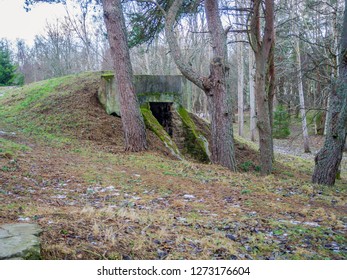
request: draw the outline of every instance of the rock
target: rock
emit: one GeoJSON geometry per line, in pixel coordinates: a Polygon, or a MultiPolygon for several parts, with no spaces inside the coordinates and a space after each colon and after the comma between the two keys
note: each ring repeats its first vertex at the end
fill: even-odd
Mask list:
{"type": "Polygon", "coordinates": [[[233,235],[231,234],[226,234],[226,237],[231,240],[234,241],[236,241],[237,238],[233,235]]]}
{"type": "Polygon", "coordinates": [[[165,259],[167,257],[168,253],[162,250],[158,249],[157,250],[157,255],[159,259],[165,259]]]}
{"type": "Polygon", "coordinates": [[[27,259],[36,260],[41,259],[40,246],[40,242],[38,237],[42,231],[37,224],[21,223],[15,224],[5,224],[0,226],[0,260],[7,259],[27,259]]]}
{"type": "Polygon", "coordinates": [[[185,194],[183,197],[186,199],[193,199],[196,197],[193,195],[185,194]]]}

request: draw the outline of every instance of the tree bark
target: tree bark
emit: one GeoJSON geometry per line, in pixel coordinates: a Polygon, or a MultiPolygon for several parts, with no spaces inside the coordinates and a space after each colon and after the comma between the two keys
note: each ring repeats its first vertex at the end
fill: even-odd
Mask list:
{"type": "MultiPolygon", "coordinates": [[[[237,68],[238,78],[237,82],[238,90],[238,132],[239,136],[243,137],[244,135],[244,97],[243,93],[244,89],[244,67],[243,62],[244,64],[243,49],[242,36],[239,32],[237,35],[237,68]]],[[[238,24],[242,24],[242,20],[239,19],[240,15],[238,15],[237,18],[237,22],[238,24]]]]}
{"type": "Polygon", "coordinates": [[[212,144],[211,146],[212,162],[226,167],[233,171],[237,170],[234,152],[231,104],[231,95],[228,89],[226,79],[229,69],[227,65],[227,53],[226,34],[222,26],[218,8],[218,1],[210,0],[205,0],[205,8],[208,26],[210,33],[212,43],[213,57],[210,66],[210,77],[204,77],[198,73],[187,63],[183,60],[173,28],[177,12],[184,0],[175,0],[166,15],[166,23],[165,28],[166,36],[169,46],[172,55],[178,68],[185,77],[194,83],[205,92],[208,98],[209,107],[211,118],[211,132],[212,144]]]}
{"type": "Polygon", "coordinates": [[[250,104],[250,133],[251,141],[255,142],[256,126],[256,111],[255,106],[256,106],[255,102],[254,87],[254,55],[253,51],[250,47],[249,50],[249,84],[250,104]]]}
{"type": "Polygon", "coordinates": [[[260,29],[260,12],[261,0],[254,0],[253,5],[253,15],[251,21],[251,29],[250,34],[251,44],[255,54],[256,69],[255,82],[255,93],[257,108],[257,124],[259,135],[260,158],[261,164],[261,175],[269,175],[272,171],[273,152],[271,120],[272,112],[270,112],[270,104],[272,99],[271,92],[269,92],[270,87],[266,87],[266,78],[271,78],[267,67],[271,66],[271,50],[274,46],[274,0],[265,0],[265,8],[264,12],[265,16],[265,25],[263,35],[260,29]]]}
{"type": "Polygon", "coordinates": [[[267,63],[267,67],[266,90],[268,97],[269,114],[270,128],[271,132],[270,133],[271,148],[272,160],[273,162],[275,158],[274,155],[274,144],[272,134],[273,136],[273,114],[274,102],[276,87],[275,62],[274,64],[275,54],[275,38],[273,38],[272,44],[270,48],[270,51],[267,63]]]}
{"type": "Polygon", "coordinates": [[[265,88],[266,62],[266,58],[259,54],[256,54],[256,71],[255,92],[257,108],[257,125],[259,136],[260,159],[261,163],[261,175],[269,175],[272,171],[272,160],[273,156],[271,134],[271,127],[269,107],[269,100],[265,88]]]}
{"type": "Polygon", "coordinates": [[[115,75],[116,82],[119,93],[120,110],[125,142],[125,150],[130,151],[141,151],[147,149],[146,132],[144,123],[133,83],[133,75],[128,46],[125,22],[122,7],[121,0],[102,0],[104,19],[108,34],[108,37],[115,75]]]}
{"type": "Polygon", "coordinates": [[[297,79],[298,85],[298,90],[300,107],[300,111],[302,128],[304,148],[304,152],[306,153],[310,153],[309,140],[307,125],[306,116],[305,102],[302,77],[301,62],[300,46],[299,31],[295,24],[294,23],[294,13],[301,15],[299,5],[297,0],[295,0],[295,4],[291,3],[291,19],[293,23],[293,32],[296,36],[294,43],[294,48],[296,56],[297,79]]]}
{"type": "Polygon", "coordinates": [[[345,0],[345,6],[344,17],[340,47],[339,62],[340,60],[339,74],[336,87],[334,85],[335,90],[331,93],[328,111],[328,120],[327,131],[324,144],[321,150],[317,154],[315,158],[315,167],[311,182],[326,185],[334,185],[335,181],[342,158],[344,146],[346,141],[347,129],[347,0],[345,0]]]}
{"type": "Polygon", "coordinates": [[[309,140],[307,125],[306,116],[305,102],[304,95],[302,77],[301,66],[300,47],[299,43],[299,39],[297,37],[295,44],[296,59],[297,65],[297,72],[298,86],[300,105],[300,110],[302,125],[303,136],[304,146],[304,152],[306,153],[310,153],[309,140]]]}

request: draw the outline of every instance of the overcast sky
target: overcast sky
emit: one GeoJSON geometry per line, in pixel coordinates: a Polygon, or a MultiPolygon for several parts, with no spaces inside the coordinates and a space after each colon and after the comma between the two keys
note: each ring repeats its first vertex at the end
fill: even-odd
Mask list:
{"type": "Polygon", "coordinates": [[[0,38],[6,38],[14,42],[18,38],[25,39],[30,45],[33,41],[35,35],[42,33],[47,21],[51,22],[56,20],[57,17],[63,17],[65,13],[64,7],[60,4],[37,4],[32,7],[31,11],[27,12],[23,8],[25,0],[0,0],[0,38]]]}

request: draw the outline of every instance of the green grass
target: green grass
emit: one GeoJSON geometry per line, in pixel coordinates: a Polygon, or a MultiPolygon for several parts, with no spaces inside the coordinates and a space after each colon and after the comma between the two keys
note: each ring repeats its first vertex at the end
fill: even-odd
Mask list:
{"type": "Polygon", "coordinates": [[[85,122],[84,116],[80,116],[72,110],[71,112],[59,112],[61,98],[68,95],[84,86],[81,80],[96,79],[97,73],[82,73],[84,74],[73,75],[46,80],[34,83],[7,91],[4,95],[0,97],[0,117],[7,126],[16,128],[26,135],[33,136],[41,140],[50,142],[56,146],[60,146],[70,144],[73,140],[70,136],[64,135],[63,130],[67,128],[72,130],[85,122]],[[77,119],[79,122],[73,121],[77,119]]]}
{"type": "Polygon", "coordinates": [[[0,138],[0,157],[4,157],[11,158],[15,157],[18,153],[19,152],[23,152],[31,150],[31,148],[25,145],[19,144],[10,140],[4,139],[5,138],[0,138]]]}

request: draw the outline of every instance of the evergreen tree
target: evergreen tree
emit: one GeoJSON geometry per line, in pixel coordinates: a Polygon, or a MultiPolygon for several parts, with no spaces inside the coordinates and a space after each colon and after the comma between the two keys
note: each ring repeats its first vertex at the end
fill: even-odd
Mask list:
{"type": "Polygon", "coordinates": [[[290,131],[289,127],[290,123],[290,117],[288,112],[281,103],[276,109],[274,112],[273,131],[273,137],[276,138],[285,138],[289,136],[290,135],[290,131]]]}
{"type": "Polygon", "coordinates": [[[0,86],[4,86],[11,85],[16,75],[15,70],[16,72],[16,68],[12,63],[10,55],[10,52],[5,42],[1,41],[0,42],[0,86]]]}

